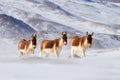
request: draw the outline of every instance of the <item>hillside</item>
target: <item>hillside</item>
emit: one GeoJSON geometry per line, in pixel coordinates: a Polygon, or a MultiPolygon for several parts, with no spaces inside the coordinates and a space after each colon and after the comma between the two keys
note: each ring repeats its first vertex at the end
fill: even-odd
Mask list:
{"type": "MultiPolygon", "coordinates": [[[[1,0],[0,5],[0,13],[3,14],[7,15],[22,21],[26,24],[30,26],[33,30],[35,30],[38,36],[38,40],[40,41],[42,39],[53,39],[58,38],[61,34],[62,31],[67,31],[68,33],[68,37],[70,38],[75,35],[80,35],[78,36],[85,35],[86,31],[91,32],[89,33],[94,32],[95,34],[93,38],[94,38],[94,42],[93,47],[102,48],[110,48],[119,47],[120,43],[120,22],[119,24],[120,18],[120,4],[112,2],[106,2],[108,1],[101,2],[93,0],[73,0],[75,1],[69,0],[26,0],[22,0],[18,1],[14,0],[1,0]]],[[[14,34],[14,30],[12,31],[10,31],[12,36],[17,36],[14,34]]],[[[19,27],[20,32],[21,31],[24,29],[21,26],[21,30],[19,27]]],[[[21,37],[24,37],[24,35],[21,35],[21,37]]],[[[20,24],[18,23],[16,22],[16,24],[20,24]]]]}
{"type": "Polygon", "coordinates": [[[37,32],[28,25],[22,21],[15,18],[14,17],[3,14],[0,14],[0,36],[3,40],[3,38],[9,39],[13,39],[15,41],[21,38],[21,36],[23,36],[27,38],[28,35],[32,35],[30,34],[37,32]]]}

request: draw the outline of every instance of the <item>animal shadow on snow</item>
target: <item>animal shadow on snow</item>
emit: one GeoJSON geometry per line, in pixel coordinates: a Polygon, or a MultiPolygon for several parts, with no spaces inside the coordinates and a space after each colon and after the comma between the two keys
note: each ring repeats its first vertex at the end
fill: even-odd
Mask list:
{"type": "Polygon", "coordinates": [[[22,57],[18,60],[20,60],[20,62],[25,63],[31,63],[29,64],[34,63],[38,63],[42,64],[40,63],[45,64],[74,64],[74,62],[73,61],[68,59],[58,58],[58,59],[54,57],[55,58],[51,57],[41,57],[43,58],[39,57],[33,56],[35,57],[22,57]]]}

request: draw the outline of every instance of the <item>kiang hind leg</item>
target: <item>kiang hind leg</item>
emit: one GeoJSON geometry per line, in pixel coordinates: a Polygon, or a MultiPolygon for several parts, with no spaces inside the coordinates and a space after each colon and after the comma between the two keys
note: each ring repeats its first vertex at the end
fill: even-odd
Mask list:
{"type": "Polygon", "coordinates": [[[18,52],[18,56],[23,56],[24,53],[22,53],[24,52],[19,50],[18,52]]]}
{"type": "Polygon", "coordinates": [[[28,51],[25,51],[24,54],[26,56],[28,56],[28,51]]]}
{"type": "Polygon", "coordinates": [[[21,51],[18,51],[18,56],[21,56],[21,51]]]}
{"type": "Polygon", "coordinates": [[[59,58],[59,54],[58,50],[55,50],[54,52],[57,58],[59,58]]]}
{"type": "Polygon", "coordinates": [[[71,57],[76,57],[77,56],[76,52],[77,54],[77,49],[74,49],[72,46],[71,51],[71,57]]]}
{"type": "Polygon", "coordinates": [[[71,48],[71,57],[74,57],[74,50],[75,49],[71,48]]]}
{"type": "Polygon", "coordinates": [[[40,56],[41,58],[44,52],[43,50],[40,50],[40,56]]]}
{"type": "Polygon", "coordinates": [[[31,52],[33,56],[35,56],[34,51],[34,50],[31,52]]]}
{"type": "Polygon", "coordinates": [[[87,56],[85,54],[85,49],[83,49],[81,50],[82,54],[82,58],[83,57],[87,56]]]}

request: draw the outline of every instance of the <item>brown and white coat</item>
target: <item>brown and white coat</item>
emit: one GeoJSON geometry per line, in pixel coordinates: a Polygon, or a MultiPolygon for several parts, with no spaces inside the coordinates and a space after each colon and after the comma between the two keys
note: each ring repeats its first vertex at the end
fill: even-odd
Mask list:
{"type": "Polygon", "coordinates": [[[72,38],[70,42],[71,48],[71,56],[74,57],[78,55],[76,55],[77,51],[81,51],[82,53],[82,57],[85,57],[85,52],[88,47],[91,47],[92,43],[92,41],[93,31],[92,34],[88,34],[88,32],[86,32],[86,36],[80,37],[76,36],[72,38]]]}
{"type": "Polygon", "coordinates": [[[32,53],[34,56],[34,51],[36,47],[37,43],[36,45],[37,41],[36,38],[37,36],[36,35],[32,35],[32,39],[31,40],[27,40],[23,39],[18,43],[18,51],[20,56],[21,54],[24,55],[28,55],[28,53],[32,53]]]}
{"type": "Polygon", "coordinates": [[[65,46],[67,43],[67,32],[62,32],[62,37],[60,39],[50,40],[43,40],[40,45],[40,55],[41,57],[43,53],[44,53],[48,54],[45,56],[49,56],[50,53],[54,53],[58,58],[60,53],[60,52],[64,44],[65,46]]]}

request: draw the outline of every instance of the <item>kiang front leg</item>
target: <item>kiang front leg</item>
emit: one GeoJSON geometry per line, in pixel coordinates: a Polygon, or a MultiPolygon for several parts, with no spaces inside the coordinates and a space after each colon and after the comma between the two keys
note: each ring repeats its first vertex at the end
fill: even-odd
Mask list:
{"type": "Polygon", "coordinates": [[[74,57],[75,53],[74,54],[74,50],[75,49],[71,48],[71,57],[74,57]]]}
{"type": "Polygon", "coordinates": [[[42,57],[43,51],[40,51],[39,55],[40,53],[40,57],[42,57]]]}
{"type": "Polygon", "coordinates": [[[85,49],[82,49],[82,57],[83,57],[87,56],[85,54],[85,49]]]}
{"type": "Polygon", "coordinates": [[[76,52],[77,54],[77,49],[75,49],[71,48],[71,57],[77,57],[77,55],[76,52]]]}
{"type": "Polygon", "coordinates": [[[59,53],[58,50],[55,50],[54,52],[57,58],[59,57],[59,53]]]}
{"type": "Polygon", "coordinates": [[[32,52],[33,57],[34,55],[35,57],[34,53],[34,49],[32,52]]]}
{"type": "Polygon", "coordinates": [[[28,56],[28,51],[25,51],[24,54],[26,56],[28,56]]]}
{"type": "Polygon", "coordinates": [[[22,51],[18,51],[18,56],[24,55],[23,54],[23,52],[22,51]]]}

